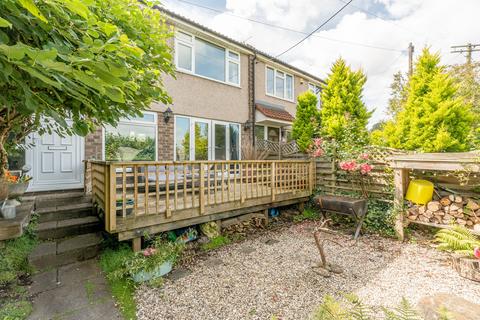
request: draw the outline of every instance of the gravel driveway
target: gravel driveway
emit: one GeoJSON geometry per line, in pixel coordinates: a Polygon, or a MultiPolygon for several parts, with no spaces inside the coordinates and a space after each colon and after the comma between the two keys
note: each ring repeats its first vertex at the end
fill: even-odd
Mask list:
{"type": "Polygon", "coordinates": [[[273,315],[280,319],[308,319],[313,310],[320,304],[325,294],[338,294],[342,292],[354,292],[371,305],[396,305],[403,295],[415,304],[422,296],[443,292],[458,295],[475,303],[480,303],[480,285],[460,277],[449,267],[447,256],[425,246],[412,244],[402,244],[398,242],[373,236],[363,236],[356,245],[348,236],[327,236],[340,242],[344,247],[328,243],[326,247],[328,260],[343,267],[344,272],[326,279],[311,269],[320,259],[312,234],[316,222],[307,222],[279,230],[266,232],[260,236],[219,249],[197,262],[186,272],[177,273],[179,279],[167,280],[163,288],[155,289],[144,286],[137,290],[138,318],[143,319],[272,319],[273,315]]]}

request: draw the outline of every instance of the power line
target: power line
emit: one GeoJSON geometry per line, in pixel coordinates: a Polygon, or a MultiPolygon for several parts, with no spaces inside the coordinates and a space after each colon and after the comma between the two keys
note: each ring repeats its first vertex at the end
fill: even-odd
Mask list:
{"type": "Polygon", "coordinates": [[[276,58],[277,58],[288,52],[293,49],[301,43],[307,39],[316,32],[329,22],[342,11],[354,0],[351,0],[348,2],[338,10],[323,23],[318,27],[306,36],[296,43],[275,57],[276,58]]]}
{"type": "MultiPolygon", "coordinates": [[[[223,14],[245,20],[255,23],[264,25],[269,27],[291,32],[299,34],[308,35],[308,33],[303,31],[281,26],[258,20],[238,15],[228,12],[195,3],[189,1],[183,0],[176,0],[180,2],[207,10],[223,14]]],[[[404,50],[378,46],[346,40],[341,40],[314,34],[313,36],[323,39],[335,42],[364,47],[369,48],[388,51],[400,52],[404,52],[404,50]]]]}

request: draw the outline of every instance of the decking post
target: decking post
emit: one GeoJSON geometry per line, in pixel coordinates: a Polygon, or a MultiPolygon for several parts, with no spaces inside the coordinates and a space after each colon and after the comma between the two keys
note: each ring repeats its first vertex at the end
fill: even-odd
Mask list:
{"type": "Polygon", "coordinates": [[[305,203],[306,202],[302,201],[298,203],[298,209],[301,215],[303,213],[305,205],[305,203]]]}
{"type": "Polygon", "coordinates": [[[141,237],[137,237],[132,239],[132,250],[135,252],[139,252],[141,249],[141,242],[142,238],[141,237]]]}
{"type": "Polygon", "coordinates": [[[395,228],[396,234],[399,240],[402,241],[404,240],[404,197],[409,180],[408,174],[408,170],[400,168],[394,168],[394,184],[395,188],[394,201],[394,208],[397,214],[397,216],[395,224],[395,228]]]}
{"type": "Polygon", "coordinates": [[[309,189],[310,195],[313,194],[314,187],[315,183],[315,160],[313,159],[310,160],[309,173],[309,189]]]}
{"type": "Polygon", "coordinates": [[[108,165],[109,179],[109,183],[106,187],[110,190],[109,193],[109,197],[108,201],[106,205],[110,207],[109,213],[110,219],[109,218],[110,222],[109,224],[110,226],[109,231],[113,231],[116,230],[116,172],[115,167],[111,164],[108,165]]]}
{"type": "Polygon", "coordinates": [[[271,199],[273,203],[275,200],[275,196],[276,178],[276,166],[275,162],[272,162],[271,165],[271,199]]]}
{"type": "MultiPolygon", "coordinates": [[[[205,191],[204,193],[205,185],[205,172],[203,163],[201,163],[200,166],[200,176],[199,201],[199,205],[200,215],[204,214],[205,210],[205,191]]],[[[223,175],[222,178],[223,180],[223,175]]]]}

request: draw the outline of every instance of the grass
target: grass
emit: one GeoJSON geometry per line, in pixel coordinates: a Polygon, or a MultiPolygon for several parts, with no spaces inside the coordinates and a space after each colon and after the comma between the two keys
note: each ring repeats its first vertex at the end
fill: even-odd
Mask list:
{"type": "Polygon", "coordinates": [[[204,251],[208,251],[213,250],[228,244],[231,242],[230,238],[221,235],[211,239],[208,243],[205,243],[201,245],[201,249],[204,251]]]}
{"type": "Polygon", "coordinates": [[[311,208],[307,208],[299,215],[294,216],[293,219],[294,222],[297,223],[307,220],[316,220],[320,219],[320,214],[313,209],[311,208]]]}
{"type": "Polygon", "coordinates": [[[100,264],[103,271],[106,275],[107,281],[110,287],[112,294],[116,300],[123,315],[125,319],[136,319],[136,305],[134,300],[135,288],[134,282],[131,280],[122,278],[118,279],[110,276],[117,270],[122,267],[122,262],[133,254],[133,253],[129,247],[125,245],[126,246],[121,246],[117,249],[106,249],[102,254],[100,260],[100,264]]]}
{"type": "Polygon", "coordinates": [[[18,238],[6,241],[4,248],[0,249],[0,291],[2,294],[0,301],[0,319],[13,319],[17,320],[26,319],[32,310],[32,305],[29,300],[28,293],[22,280],[29,277],[33,273],[34,269],[28,262],[28,256],[38,242],[35,235],[34,230],[36,223],[36,217],[33,217],[28,227],[24,229],[24,234],[18,238]]]}

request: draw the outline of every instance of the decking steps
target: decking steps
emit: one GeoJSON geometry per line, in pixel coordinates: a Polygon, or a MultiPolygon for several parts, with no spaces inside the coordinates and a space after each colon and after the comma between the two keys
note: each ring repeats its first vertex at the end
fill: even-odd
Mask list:
{"type": "Polygon", "coordinates": [[[78,235],[70,238],[65,238],[54,241],[49,241],[40,243],[29,256],[30,263],[38,270],[43,270],[93,258],[99,253],[101,247],[102,237],[101,232],[78,235]]]}

